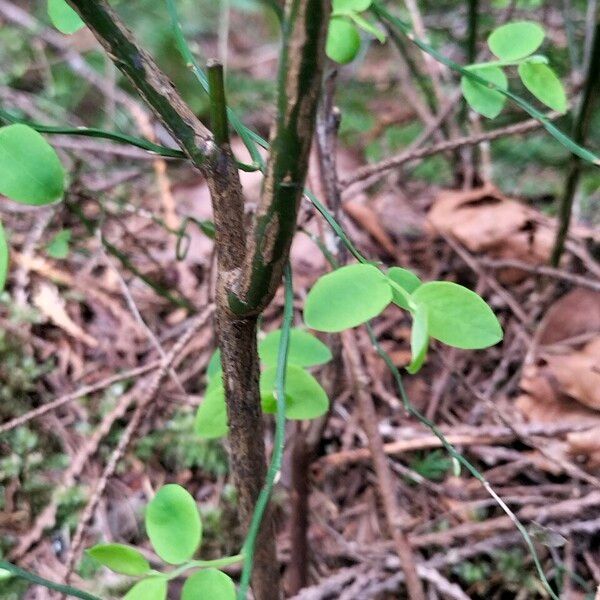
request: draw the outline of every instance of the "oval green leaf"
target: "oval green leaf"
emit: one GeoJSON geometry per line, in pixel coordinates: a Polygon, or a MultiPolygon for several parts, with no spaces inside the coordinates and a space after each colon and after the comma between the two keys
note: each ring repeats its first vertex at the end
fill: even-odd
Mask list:
{"type": "Polygon", "coordinates": [[[207,367],[207,377],[210,381],[217,374],[222,371],[221,356],[220,350],[218,348],[212,355],[210,359],[209,363],[207,367]]]}
{"type": "Polygon", "coordinates": [[[150,569],[150,565],[144,556],[136,549],[126,545],[118,544],[99,544],[87,550],[87,554],[114,572],[131,576],[141,576],[147,574],[150,569]]]}
{"type": "Polygon", "coordinates": [[[451,346],[464,349],[479,349],[491,346],[499,342],[503,336],[502,328],[492,310],[483,299],[474,292],[460,285],[450,282],[435,281],[423,284],[413,293],[412,298],[416,305],[423,305],[427,312],[427,327],[430,336],[451,346]]]}
{"type": "Polygon", "coordinates": [[[212,381],[207,390],[203,402],[199,407],[196,415],[195,426],[196,433],[201,437],[205,439],[213,439],[222,437],[228,434],[228,422],[224,389],[222,382],[213,385],[212,381]]]}
{"type": "Polygon", "coordinates": [[[355,23],[357,27],[377,38],[381,43],[385,43],[386,37],[385,32],[380,29],[369,21],[360,15],[355,12],[350,12],[348,15],[351,20],[355,23]]]}
{"type": "Polygon", "coordinates": [[[429,341],[427,314],[427,308],[423,305],[418,305],[416,310],[413,316],[413,320],[411,334],[411,350],[412,356],[411,363],[407,366],[407,370],[410,374],[414,374],[419,371],[425,360],[427,353],[429,341]]]}
{"type": "Polygon", "coordinates": [[[520,78],[527,89],[541,102],[552,109],[558,112],[566,112],[567,108],[567,100],[565,91],[561,82],[552,69],[545,64],[540,62],[528,62],[519,65],[518,70],[520,78]]]}
{"type": "Polygon", "coordinates": [[[162,577],[152,577],[143,580],[134,585],[123,598],[123,600],[165,600],[167,595],[168,581],[162,577]]]}
{"type": "MultiPolygon", "coordinates": [[[[410,295],[423,283],[418,276],[411,271],[400,267],[393,267],[388,270],[387,275],[392,281],[398,285],[410,295]]],[[[393,298],[393,302],[405,310],[409,310],[408,304],[404,296],[397,290],[392,287],[393,298]]]]}
{"type": "Polygon", "coordinates": [[[70,244],[72,236],[72,231],[69,229],[63,229],[55,235],[46,247],[46,252],[51,258],[58,259],[64,259],[68,256],[70,248],[70,244]]]}
{"type": "MultiPolygon", "coordinates": [[[[285,414],[287,419],[302,420],[316,418],[326,413],[329,408],[329,400],[325,391],[314,377],[303,369],[294,365],[288,365],[286,372],[285,391],[285,414]]],[[[261,374],[260,385],[262,409],[266,413],[277,413],[276,390],[276,373],[277,369],[273,367],[266,370],[261,374]]]]}
{"type": "Polygon", "coordinates": [[[0,222],[0,293],[4,288],[7,277],[9,261],[9,250],[8,245],[3,227],[2,222],[0,222]]]}
{"type": "Polygon", "coordinates": [[[527,57],[538,49],[542,43],[545,36],[544,29],[536,23],[528,21],[522,21],[505,24],[499,27],[491,33],[488,39],[488,45],[493,54],[501,60],[508,61],[518,60],[527,57]]]}
{"type": "Polygon", "coordinates": [[[210,568],[196,572],[185,581],[182,591],[181,600],[198,600],[206,598],[208,600],[235,600],[236,596],[235,586],[233,580],[227,575],[219,570],[210,568]]]}
{"type": "Polygon", "coordinates": [[[27,126],[20,124],[15,124],[0,128],[0,193],[20,203],[30,205],[43,205],[52,203],[62,198],[64,191],[64,172],[59,159],[54,150],[37,131],[27,126]]]}
{"type": "Polygon", "coordinates": [[[75,10],[64,0],[48,0],[47,9],[49,17],[53,25],[61,32],[68,35],[74,33],[84,27],[85,25],[75,10]]]}
{"type": "MultiPolygon", "coordinates": [[[[311,367],[327,363],[333,358],[330,349],[322,342],[317,338],[306,331],[298,328],[291,328],[290,333],[288,356],[288,363],[302,367],[311,367]]],[[[281,329],[278,329],[269,333],[259,344],[258,349],[260,359],[263,364],[269,367],[276,366],[278,358],[281,329]]]]}
{"type": "Polygon", "coordinates": [[[351,62],[357,55],[360,48],[360,36],[355,25],[344,17],[332,17],[329,22],[329,26],[326,45],[326,53],[329,58],[340,64],[345,64],[351,62]]]}
{"type": "Polygon", "coordinates": [[[371,5],[373,0],[333,0],[332,5],[332,9],[334,13],[339,13],[362,12],[368,9],[371,5]]]}
{"type": "MultiPolygon", "coordinates": [[[[480,83],[471,79],[467,75],[463,75],[461,79],[461,89],[465,99],[473,110],[480,114],[489,118],[494,118],[500,114],[506,102],[506,98],[503,94],[480,83]]],[[[501,68],[497,67],[481,67],[483,68],[471,69],[469,71],[503,89],[507,89],[508,85],[508,81],[504,72],[501,68]]]]}
{"type": "Polygon", "coordinates": [[[169,564],[180,564],[192,558],[201,542],[202,528],[200,517],[193,497],[181,486],[174,484],[169,484],[162,487],[147,506],[145,518],[146,531],[155,550],[159,557],[169,564]]]}
{"type": "Polygon", "coordinates": [[[385,275],[374,266],[367,264],[356,264],[340,268],[320,278],[310,291],[306,299],[304,311],[304,318],[307,325],[316,330],[327,332],[338,332],[361,324],[379,315],[392,300],[392,291],[385,275]]]}

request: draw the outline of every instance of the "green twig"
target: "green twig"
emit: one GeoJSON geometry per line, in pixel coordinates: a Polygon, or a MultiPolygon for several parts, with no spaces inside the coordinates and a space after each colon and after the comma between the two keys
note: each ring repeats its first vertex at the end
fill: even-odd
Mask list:
{"type": "MultiPolygon", "coordinates": [[[[185,62],[199,82],[204,91],[209,95],[209,82],[207,76],[194,56],[184,36],[178,16],[176,5],[174,0],[166,0],[167,7],[171,21],[171,25],[177,48],[185,62]]],[[[267,149],[268,143],[263,138],[245,126],[231,108],[227,107],[227,115],[229,123],[240,136],[246,147],[252,159],[253,163],[250,165],[238,162],[238,166],[243,170],[248,171],[255,171],[264,167],[264,161],[258,149],[257,144],[267,149]]]]}
{"type": "MultiPolygon", "coordinates": [[[[573,139],[580,144],[584,144],[589,130],[593,110],[600,87],[600,14],[595,29],[589,66],[583,95],[572,133],[573,139]]],[[[578,156],[572,156],[570,161],[564,190],[559,207],[558,218],[559,223],[550,262],[553,267],[557,267],[564,250],[565,243],[570,225],[573,204],[581,172],[581,161],[578,156]]]]}
{"type": "Polygon", "coordinates": [[[252,573],[255,545],[265,511],[272,493],[275,481],[281,469],[282,460],[285,441],[285,383],[290,336],[293,318],[293,292],[291,267],[288,261],[284,271],[284,280],[285,300],[276,371],[275,393],[277,402],[276,425],[272,456],[267,475],[265,484],[261,491],[256,504],[246,539],[242,551],[244,558],[243,570],[238,595],[238,600],[245,600],[252,573]]]}
{"type": "Polygon", "coordinates": [[[229,136],[227,110],[223,71],[223,65],[216,60],[210,60],[207,64],[208,79],[209,87],[210,114],[211,126],[214,138],[218,146],[222,146],[229,143],[229,136]]]}
{"type": "Polygon", "coordinates": [[[199,568],[205,569],[208,568],[221,568],[242,562],[245,557],[241,554],[228,556],[217,559],[209,560],[193,560],[167,573],[158,573],[159,575],[164,576],[168,579],[171,580],[175,579],[190,569],[199,568]]]}
{"type": "Polygon", "coordinates": [[[85,127],[54,126],[42,124],[19,118],[4,110],[0,109],[0,120],[9,123],[18,123],[26,125],[41,133],[52,134],[59,134],[100,138],[122,143],[137,147],[148,151],[165,158],[186,159],[187,155],[180,150],[170,148],[153,143],[145,139],[132,136],[125,134],[95,128],[85,127]]]}
{"type": "Polygon", "coordinates": [[[0,560],[0,569],[7,571],[17,578],[25,580],[33,584],[73,597],[83,600],[100,600],[102,599],[91,594],[68,585],[59,584],[43,578],[8,562],[0,560]]]}

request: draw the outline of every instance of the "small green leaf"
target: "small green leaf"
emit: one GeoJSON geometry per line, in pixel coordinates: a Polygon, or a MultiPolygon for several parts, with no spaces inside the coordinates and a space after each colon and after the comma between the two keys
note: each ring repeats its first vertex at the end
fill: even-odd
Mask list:
{"type": "Polygon", "coordinates": [[[506,24],[495,29],[488,38],[488,44],[491,50],[500,60],[507,61],[515,61],[528,56],[538,49],[542,43],[545,35],[544,29],[536,23],[528,21],[520,21],[506,24]]]}
{"type": "Polygon", "coordinates": [[[326,53],[329,58],[340,64],[345,64],[351,62],[357,55],[360,48],[360,36],[354,24],[344,17],[333,17],[330,19],[326,46],[326,53]]]}
{"type": "Polygon", "coordinates": [[[413,316],[413,320],[411,334],[411,346],[412,358],[411,363],[407,366],[407,370],[410,374],[414,374],[419,371],[426,358],[429,343],[427,309],[424,305],[418,305],[416,310],[413,316]]]}
{"type": "MultiPolygon", "coordinates": [[[[464,97],[473,110],[489,118],[495,118],[502,110],[506,102],[506,97],[496,90],[487,87],[480,83],[469,78],[466,74],[461,77],[461,88],[464,97]]],[[[506,76],[502,69],[498,67],[489,66],[470,70],[471,72],[503,89],[507,89],[508,83],[506,76]]]]}
{"type": "Polygon", "coordinates": [[[222,437],[228,434],[228,422],[224,389],[221,381],[219,384],[212,385],[212,380],[206,392],[202,403],[199,407],[196,415],[195,426],[196,433],[201,437],[205,439],[213,439],[222,437]]]}
{"type": "Polygon", "coordinates": [[[132,587],[123,598],[123,600],[165,600],[167,595],[168,581],[163,577],[150,577],[139,582],[132,587]]]}
{"type": "Polygon", "coordinates": [[[305,302],[304,317],[306,324],[313,329],[326,332],[338,332],[361,324],[379,315],[392,300],[392,291],[385,275],[374,266],[367,264],[356,264],[340,268],[320,278],[309,292],[305,302]]]}
{"type": "Polygon", "coordinates": [[[46,251],[51,258],[58,259],[65,259],[69,253],[69,247],[72,235],[72,231],[69,229],[63,229],[55,235],[53,239],[47,244],[46,251]]]}
{"type": "Polygon", "coordinates": [[[52,24],[61,32],[68,35],[74,33],[84,27],[85,25],[75,10],[64,0],[48,0],[47,10],[52,24]]]}
{"type": "Polygon", "coordinates": [[[353,11],[362,12],[368,9],[371,5],[373,0],[333,0],[332,5],[333,13],[346,14],[353,11]]]}
{"type": "MultiPolygon", "coordinates": [[[[285,393],[286,418],[297,420],[311,419],[321,416],[326,413],[329,407],[329,400],[327,394],[314,377],[300,367],[293,365],[288,365],[286,372],[285,393]]],[[[276,396],[276,367],[265,370],[261,375],[260,386],[263,412],[268,413],[276,413],[277,407],[276,396]]]]}
{"type": "Polygon", "coordinates": [[[503,336],[501,327],[492,310],[482,298],[472,291],[460,285],[450,282],[435,281],[423,284],[412,294],[412,299],[417,306],[423,305],[427,311],[427,320],[429,335],[451,346],[464,349],[479,349],[491,346],[499,342],[503,336]]]}
{"type": "MultiPolygon", "coordinates": [[[[333,358],[330,349],[320,340],[303,329],[294,328],[290,330],[290,335],[288,355],[288,363],[302,367],[310,367],[327,363],[333,358]]],[[[263,364],[267,366],[276,366],[278,358],[279,346],[281,335],[281,328],[270,333],[259,343],[258,350],[260,359],[263,364]]]]}
{"type": "Polygon", "coordinates": [[[4,288],[7,277],[9,261],[9,250],[4,230],[1,221],[0,223],[0,293],[4,288]]]}
{"type": "Polygon", "coordinates": [[[206,374],[208,379],[211,380],[217,374],[222,370],[221,358],[221,354],[219,349],[214,351],[211,357],[208,365],[206,374]]]}
{"type": "Polygon", "coordinates": [[[386,39],[386,35],[383,31],[360,15],[352,11],[348,13],[348,17],[361,29],[365,31],[373,36],[378,39],[379,43],[384,43],[386,39]]]}
{"type": "Polygon", "coordinates": [[[519,65],[518,70],[519,74],[524,85],[537,99],[552,109],[558,112],[566,112],[567,108],[567,100],[564,88],[561,82],[552,69],[543,63],[537,62],[528,62],[519,65]]]}
{"type": "MultiPolygon", "coordinates": [[[[387,276],[395,283],[405,290],[410,296],[422,283],[418,276],[411,271],[400,267],[393,267],[388,270],[387,276]]],[[[410,310],[405,297],[392,287],[393,298],[393,302],[405,310],[410,310]]]]}
{"type": "Polygon", "coordinates": [[[132,576],[141,576],[146,574],[150,570],[150,566],[147,560],[139,551],[132,547],[120,544],[99,544],[87,550],[87,554],[116,573],[132,576]]]}
{"type": "Polygon", "coordinates": [[[181,486],[174,484],[168,484],[161,488],[147,506],[145,518],[146,531],[157,554],[166,562],[170,564],[180,564],[192,558],[201,542],[202,526],[196,504],[192,496],[181,486]]]}
{"type": "Polygon", "coordinates": [[[62,198],[64,191],[64,172],[59,159],[54,150],[37,131],[23,124],[14,124],[0,128],[0,193],[20,203],[31,205],[45,205],[56,201],[62,198]]]}
{"type": "Polygon", "coordinates": [[[219,570],[210,568],[196,572],[187,579],[184,583],[181,596],[181,600],[199,600],[203,599],[212,600],[235,600],[236,594],[234,582],[229,576],[219,570]]]}

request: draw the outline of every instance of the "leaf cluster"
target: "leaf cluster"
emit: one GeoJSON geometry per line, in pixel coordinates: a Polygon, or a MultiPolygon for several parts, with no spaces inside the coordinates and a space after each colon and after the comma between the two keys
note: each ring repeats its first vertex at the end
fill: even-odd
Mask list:
{"type": "MultiPolygon", "coordinates": [[[[523,84],[541,103],[558,112],[565,112],[567,108],[567,100],[565,91],[558,77],[548,65],[548,61],[545,56],[533,53],[541,46],[545,36],[544,30],[539,24],[529,21],[520,21],[506,24],[495,29],[488,38],[487,42],[490,50],[499,60],[483,63],[474,64],[467,67],[469,72],[503,90],[508,90],[508,79],[505,71],[506,67],[515,66],[523,84]]],[[[464,98],[472,109],[489,118],[494,118],[500,114],[507,100],[506,96],[493,87],[489,87],[465,74],[461,79],[461,87],[464,98]]]]}
{"type": "Polygon", "coordinates": [[[423,283],[412,271],[393,266],[385,273],[372,264],[361,263],[340,268],[320,278],[309,292],[305,303],[304,318],[308,326],[319,331],[337,332],[363,324],[376,317],[392,303],[411,314],[413,322],[411,337],[412,360],[407,369],[411,374],[417,372],[425,360],[430,338],[436,339],[448,345],[464,349],[482,349],[498,343],[503,337],[502,328],[493,312],[483,299],[474,292],[453,282],[437,281],[423,283]]]}
{"type": "Polygon", "coordinates": [[[124,595],[124,600],[166,600],[169,581],[193,569],[200,568],[186,578],[181,593],[181,600],[191,600],[204,597],[216,600],[235,600],[235,585],[229,576],[214,566],[219,564],[224,565],[239,561],[241,557],[229,557],[216,561],[192,561],[201,544],[202,538],[202,521],[193,497],[181,485],[169,484],[161,487],[147,507],[145,517],[145,528],[155,553],[166,563],[179,567],[169,572],[162,572],[152,569],[148,560],[138,549],[127,545],[114,543],[97,545],[87,550],[87,554],[104,566],[115,572],[128,576],[142,578],[124,595]]]}

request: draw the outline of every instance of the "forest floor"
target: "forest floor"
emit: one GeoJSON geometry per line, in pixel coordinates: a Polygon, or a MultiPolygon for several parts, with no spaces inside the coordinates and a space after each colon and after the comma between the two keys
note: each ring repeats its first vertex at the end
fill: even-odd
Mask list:
{"type": "MultiPolygon", "coordinates": [[[[76,560],[75,583],[104,595],[125,589],[128,579],[99,569],[81,550],[101,540],[144,545],[142,509],[154,490],[166,481],[183,484],[199,502],[205,523],[203,559],[238,552],[241,540],[224,441],[201,441],[194,432],[194,417],[206,387],[206,368],[215,347],[212,319],[197,320],[212,300],[216,266],[212,240],[188,216],[203,222],[211,219],[210,199],[204,179],[190,168],[130,148],[82,138],[55,137],[62,158],[72,167],[70,192],[61,205],[40,209],[23,208],[0,198],[0,211],[11,234],[11,270],[8,291],[0,297],[0,554],[46,578],[64,578],[66,563],[76,560]],[[155,395],[151,387],[162,360],[192,326],[198,331],[175,360],[155,395]],[[71,545],[85,514],[82,545],[71,545]]],[[[596,254],[600,236],[592,220],[580,219],[572,229],[560,268],[547,267],[557,222],[546,209],[559,177],[550,165],[567,160],[561,152],[546,148],[547,162],[530,169],[520,166],[503,138],[475,153],[467,146],[425,160],[401,158],[396,166],[350,184],[368,155],[372,164],[392,151],[411,152],[403,137],[415,134],[416,114],[406,103],[394,102],[395,88],[386,86],[390,65],[377,53],[352,74],[354,82],[340,105],[352,118],[343,125],[337,159],[342,201],[338,217],[355,244],[370,259],[411,269],[424,280],[441,279],[462,283],[487,298],[506,332],[502,344],[475,353],[434,345],[423,370],[403,379],[410,402],[440,429],[523,522],[550,582],[569,600],[593,598],[600,581],[600,265],[596,254]],[[356,99],[368,85],[382,87],[383,95],[356,108],[356,99]],[[468,166],[479,174],[457,187],[455,174],[468,166]],[[382,134],[382,127],[395,127],[400,142],[382,134]]],[[[359,377],[335,338],[322,337],[334,350],[335,362],[314,372],[332,398],[331,414],[317,425],[290,423],[284,465],[274,496],[280,557],[287,596],[305,600],[398,598],[403,577],[386,521],[357,398],[357,384],[368,391],[376,406],[377,426],[393,479],[394,502],[431,598],[472,599],[547,598],[522,535],[480,482],[446,455],[437,436],[405,411],[390,372],[360,329],[355,337],[361,360],[359,377]],[[307,566],[307,587],[298,592],[297,577],[307,566]],[[305,518],[308,548],[298,552],[305,518]]],[[[315,280],[329,268],[316,239],[336,253],[334,238],[325,223],[307,201],[291,253],[297,324],[302,325],[301,303],[315,280]]],[[[376,336],[400,370],[410,362],[410,318],[398,308],[375,320],[376,336]]],[[[78,106],[117,103],[144,136],[163,136],[134,101],[90,82],[78,106]]],[[[235,38],[230,55],[231,65],[258,79],[271,77],[275,66],[273,48],[266,44],[249,57],[242,39],[235,38]]],[[[0,85],[0,101],[43,121],[47,117],[27,89],[0,85]]],[[[0,598],[47,598],[49,593],[9,579],[0,583],[0,598]]],[[[53,53],[84,52],[92,42],[83,34],[61,49],[49,31],[44,42],[53,53]]],[[[308,184],[318,197],[326,199],[326,181],[315,150],[308,184]]],[[[279,292],[260,323],[263,333],[279,326],[284,295],[279,292]]],[[[260,175],[241,173],[250,211],[260,193],[260,175]]],[[[530,148],[544,147],[543,134],[534,131],[509,138],[530,148]]],[[[266,135],[270,116],[269,109],[248,114],[252,125],[266,135]]],[[[272,441],[272,420],[268,421],[268,448],[272,441]]],[[[0,2],[0,19],[10,21],[0,2]]]]}

